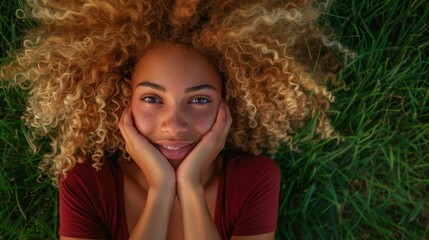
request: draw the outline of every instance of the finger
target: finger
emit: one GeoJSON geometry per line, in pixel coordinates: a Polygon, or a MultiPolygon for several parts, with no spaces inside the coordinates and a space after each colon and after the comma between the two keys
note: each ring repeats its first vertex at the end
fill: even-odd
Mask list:
{"type": "Polygon", "coordinates": [[[219,108],[218,117],[216,121],[218,123],[216,127],[216,128],[220,128],[216,131],[218,131],[219,137],[224,140],[229,132],[232,121],[231,115],[229,109],[229,107],[224,103],[226,102],[222,101],[219,108]]]}
{"type": "Polygon", "coordinates": [[[226,138],[229,132],[232,120],[228,106],[224,103],[221,102],[219,105],[219,108],[216,120],[211,130],[203,137],[202,141],[204,146],[215,151],[219,151],[224,148],[226,138]]]}
{"type": "Polygon", "coordinates": [[[121,115],[121,117],[118,124],[118,128],[119,128],[121,133],[124,138],[126,137],[125,126],[125,122],[124,124],[125,119],[127,116],[129,107],[127,106],[123,111],[121,115]]]}
{"type": "Polygon", "coordinates": [[[223,104],[224,111],[225,115],[225,124],[222,135],[226,137],[226,136],[229,132],[233,120],[231,115],[230,110],[227,104],[223,104]]]}
{"type": "MultiPolygon", "coordinates": [[[[119,127],[122,135],[126,143],[126,145],[128,145],[133,141],[133,139],[139,138],[140,136],[137,130],[134,125],[134,123],[132,117],[132,112],[130,107],[128,106],[123,112],[120,121],[119,127]]],[[[129,145],[127,150],[129,152],[131,145],[129,145]]]]}
{"type": "Polygon", "coordinates": [[[226,117],[225,109],[225,105],[223,101],[223,100],[219,103],[218,111],[215,122],[211,130],[211,131],[215,133],[219,133],[223,131],[220,130],[224,128],[226,117]]]}
{"type": "Polygon", "coordinates": [[[123,122],[125,131],[129,137],[135,137],[140,135],[136,128],[134,124],[133,117],[133,115],[131,107],[128,107],[124,114],[123,122]]]}

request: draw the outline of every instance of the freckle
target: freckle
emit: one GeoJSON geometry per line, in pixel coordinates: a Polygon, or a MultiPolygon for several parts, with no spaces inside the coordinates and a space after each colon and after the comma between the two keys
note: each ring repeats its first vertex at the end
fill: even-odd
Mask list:
{"type": "MultiPolygon", "coordinates": [[[[142,113],[141,113],[140,117],[137,118],[141,126],[146,126],[148,127],[152,126],[155,116],[155,114],[148,112],[144,112],[142,113]]],[[[134,120],[136,121],[136,117],[134,120]]]]}
{"type": "Polygon", "coordinates": [[[214,123],[215,118],[215,114],[212,112],[207,111],[209,112],[204,112],[192,114],[193,122],[194,123],[196,127],[200,127],[210,129],[214,123]]]}
{"type": "Polygon", "coordinates": [[[150,112],[143,112],[142,115],[143,118],[152,118],[154,114],[150,112]]]}

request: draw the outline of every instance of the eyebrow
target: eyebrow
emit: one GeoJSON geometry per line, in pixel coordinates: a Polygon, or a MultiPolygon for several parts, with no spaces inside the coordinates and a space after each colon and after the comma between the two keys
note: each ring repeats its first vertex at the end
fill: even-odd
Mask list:
{"type": "Polygon", "coordinates": [[[167,92],[166,91],[165,87],[162,86],[158,84],[146,81],[145,81],[138,83],[136,87],[140,86],[143,87],[147,87],[152,88],[163,92],[167,92]]]}
{"type": "MultiPolygon", "coordinates": [[[[138,83],[137,86],[153,88],[153,89],[158,90],[164,92],[166,92],[166,88],[165,87],[155,83],[147,81],[145,81],[138,83]]],[[[216,90],[214,89],[216,88],[209,84],[200,84],[202,85],[198,85],[190,87],[185,90],[185,93],[188,93],[197,91],[205,89],[212,90],[216,90]]]]}
{"type": "Polygon", "coordinates": [[[206,84],[203,84],[195,86],[189,88],[185,90],[185,93],[193,92],[205,89],[212,90],[216,91],[215,90],[215,87],[211,86],[213,85],[206,84]]]}

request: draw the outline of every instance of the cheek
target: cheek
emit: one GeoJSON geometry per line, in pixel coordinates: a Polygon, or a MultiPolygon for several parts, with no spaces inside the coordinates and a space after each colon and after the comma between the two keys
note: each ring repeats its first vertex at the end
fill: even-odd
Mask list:
{"type": "Polygon", "coordinates": [[[212,127],[215,121],[216,117],[216,112],[214,111],[209,111],[205,112],[200,112],[192,114],[192,119],[193,125],[198,131],[199,132],[203,134],[207,133],[212,127]]]}
{"type": "Polygon", "coordinates": [[[154,113],[141,111],[133,111],[134,123],[139,133],[147,137],[149,137],[154,130],[155,128],[156,119],[156,115],[154,113]]]}

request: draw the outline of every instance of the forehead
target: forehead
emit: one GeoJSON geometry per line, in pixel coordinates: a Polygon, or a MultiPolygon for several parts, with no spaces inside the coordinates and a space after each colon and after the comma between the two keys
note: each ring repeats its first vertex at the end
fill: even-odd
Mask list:
{"type": "Polygon", "coordinates": [[[143,81],[160,82],[180,84],[191,85],[203,82],[212,84],[217,88],[221,88],[222,82],[214,66],[208,61],[206,57],[190,49],[174,45],[160,45],[148,51],[140,58],[135,67],[135,68],[131,78],[133,87],[143,81]]]}

